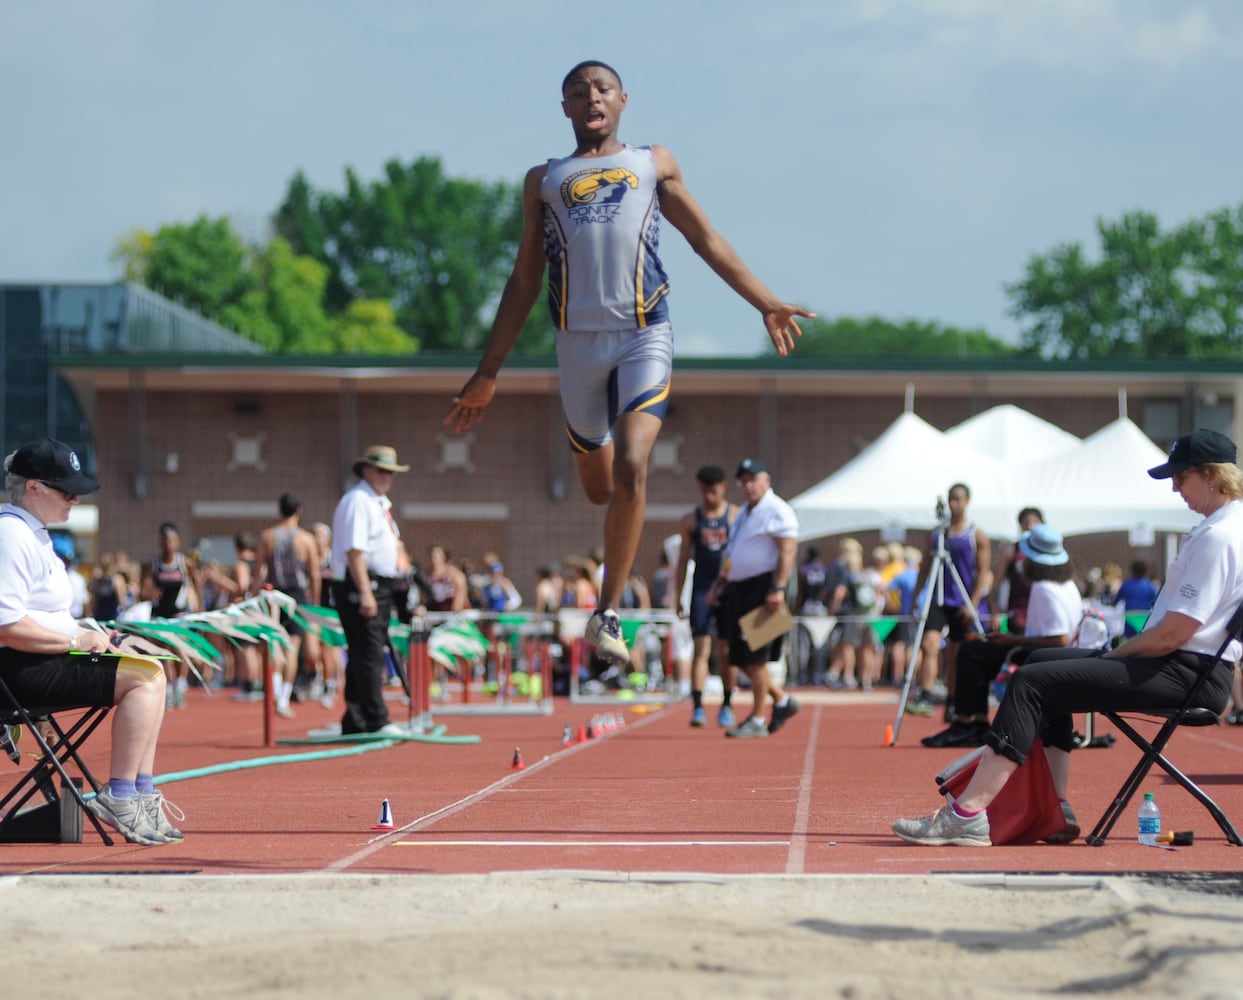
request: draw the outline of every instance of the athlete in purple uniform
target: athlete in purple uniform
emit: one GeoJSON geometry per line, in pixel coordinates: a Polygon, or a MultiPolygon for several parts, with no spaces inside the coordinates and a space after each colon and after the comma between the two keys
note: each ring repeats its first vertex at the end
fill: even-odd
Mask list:
{"type": "MultiPolygon", "coordinates": [[[[939,579],[927,580],[934,559],[940,530],[932,532],[928,557],[922,568],[915,594],[922,594],[925,581],[929,584],[925,600],[931,602],[923,643],[923,660],[929,663],[936,657],[943,628],[946,634],[941,676],[951,697],[954,689],[954,667],[959,646],[967,637],[975,637],[974,618],[985,613],[984,600],[992,584],[991,545],[987,533],[967,517],[970,489],[959,482],[951,486],[948,495],[950,521],[944,532],[945,551],[962,587],[948,567],[941,567],[939,579]]],[[[952,700],[947,705],[947,721],[952,721],[952,700]]]]}

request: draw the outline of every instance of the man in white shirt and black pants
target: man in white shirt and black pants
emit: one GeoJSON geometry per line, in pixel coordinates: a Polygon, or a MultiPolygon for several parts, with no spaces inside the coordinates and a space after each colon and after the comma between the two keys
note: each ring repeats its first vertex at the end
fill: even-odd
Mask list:
{"type": "Polygon", "coordinates": [[[407,472],[410,466],[398,464],[395,448],[373,444],[353,465],[353,473],[361,478],[340,500],[333,516],[332,592],[347,642],[348,658],[345,675],[343,734],[374,733],[397,735],[405,732],[390,721],[383,694],[386,671],[385,653],[389,642],[388,630],[393,604],[393,588],[399,574],[400,534],[387,496],[396,472],[407,472]]]}
{"type": "Polygon", "coordinates": [[[743,670],[750,681],[754,706],[751,716],[725,734],[733,738],[764,737],[779,730],[798,710],[800,705],[769,675],[767,663],[780,657],[784,636],[754,651],[743,638],[738,619],[762,605],[772,613],[781,609],[796,563],[798,520],[791,507],[771,490],[771,478],[767,466],[758,460],[744,459],[735,473],[746,502],[733,525],[721,571],[709,600],[715,602],[718,633],[728,643],[730,664],[743,670]],[[775,702],[770,723],[764,721],[764,708],[770,691],[775,702]]]}

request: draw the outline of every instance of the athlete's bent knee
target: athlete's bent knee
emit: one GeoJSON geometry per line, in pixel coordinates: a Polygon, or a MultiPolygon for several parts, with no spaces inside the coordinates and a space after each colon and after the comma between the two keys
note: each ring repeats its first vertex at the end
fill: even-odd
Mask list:
{"type": "Polygon", "coordinates": [[[584,492],[587,499],[591,504],[598,506],[604,506],[609,504],[612,498],[612,492],[611,488],[597,484],[583,484],[584,492]]]}

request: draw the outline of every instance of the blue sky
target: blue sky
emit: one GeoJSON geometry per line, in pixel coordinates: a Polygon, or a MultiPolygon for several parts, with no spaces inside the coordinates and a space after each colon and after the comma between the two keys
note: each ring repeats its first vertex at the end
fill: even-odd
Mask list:
{"type": "MultiPolygon", "coordinates": [[[[293,172],[301,167],[318,187],[339,187],[347,164],[370,179],[387,159],[439,155],[452,175],[518,182],[529,165],[571,151],[571,132],[558,106],[560,77],[579,58],[600,58],[620,69],[630,101],[621,132],[624,141],[668,145],[716,227],[774,292],[829,316],[874,314],[984,328],[1009,340],[1018,335],[1002,285],[1020,278],[1029,255],[1075,240],[1096,251],[1095,222],[1137,209],[1153,211],[1167,227],[1243,201],[1243,137],[1236,104],[1243,85],[1243,6],[1232,0],[1047,0],[1013,4],[990,0],[724,0],[708,5],[635,0],[616,9],[543,0],[459,2],[224,0],[195,4],[167,0],[66,1],[0,5],[0,281],[114,279],[109,253],[119,235],[207,214],[228,215],[247,238],[260,240],[293,172]]],[[[666,226],[661,249],[673,286],[671,309],[680,354],[752,354],[767,343],[757,316],[694,257],[674,229],[666,226]]]]}

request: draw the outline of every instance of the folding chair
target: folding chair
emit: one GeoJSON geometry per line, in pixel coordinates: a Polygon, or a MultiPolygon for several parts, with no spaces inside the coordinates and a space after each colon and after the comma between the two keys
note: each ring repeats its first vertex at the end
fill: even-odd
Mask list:
{"type": "Polygon", "coordinates": [[[87,706],[25,707],[17,701],[0,677],[0,726],[10,758],[19,764],[22,756],[8,735],[8,726],[24,726],[41,750],[35,763],[0,801],[0,842],[51,842],[80,843],[82,839],[82,815],[88,817],[106,845],[112,846],[113,840],[100,820],[87,808],[82,786],[83,778],[96,793],[101,786],[79,756],[78,749],[106,717],[111,707],[87,706]],[[56,714],[86,709],[66,730],[56,718],[56,714]],[[43,804],[26,809],[22,808],[39,793],[46,800],[43,804]],[[65,766],[70,761],[81,772],[82,778],[71,777],[65,766]],[[52,739],[45,738],[39,724],[45,724],[52,730],[52,739]],[[59,776],[59,790],[53,779],[59,776]]]}
{"type": "Polygon", "coordinates": [[[1225,654],[1232,641],[1243,638],[1243,604],[1239,605],[1228,624],[1226,637],[1214,658],[1203,660],[1197,676],[1181,705],[1166,711],[1151,710],[1135,713],[1164,721],[1151,741],[1136,731],[1118,712],[1108,711],[1101,713],[1144,753],[1086,840],[1092,846],[1103,846],[1105,839],[1130,802],[1153,765],[1157,765],[1204,806],[1225,834],[1228,842],[1236,846],[1243,846],[1243,840],[1223,811],[1204,791],[1170,761],[1163,750],[1178,727],[1218,725],[1219,715],[1208,709],[1190,707],[1205,682],[1225,654]]]}

